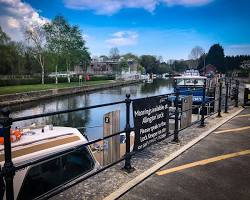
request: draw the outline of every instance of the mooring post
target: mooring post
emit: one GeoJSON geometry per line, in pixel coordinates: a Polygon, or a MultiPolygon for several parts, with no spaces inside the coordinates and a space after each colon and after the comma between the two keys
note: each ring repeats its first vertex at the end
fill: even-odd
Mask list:
{"type": "Polygon", "coordinates": [[[133,169],[131,165],[131,161],[130,144],[130,134],[131,130],[130,123],[130,107],[131,103],[130,94],[126,94],[126,101],[125,99],[126,107],[126,125],[125,129],[126,137],[126,146],[125,163],[124,170],[128,172],[130,172],[134,170],[134,167],[133,169]]]}
{"type": "Polygon", "coordinates": [[[205,102],[206,88],[206,80],[204,80],[203,90],[202,105],[201,116],[201,120],[200,127],[205,127],[205,107],[206,109],[205,105],[206,103],[205,102]]]}
{"type": "Polygon", "coordinates": [[[6,199],[9,200],[14,200],[14,196],[13,179],[15,173],[14,170],[14,166],[12,160],[11,150],[10,131],[12,120],[9,115],[10,115],[10,110],[7,108],[5,108],[1,110],[3,117],[0,122],[2,125],[4,140],[4,152],[5,162],[3,167],[2,170],[3,175],[4,175],[6,187],[6,199]]]}
{"type": "Polygon", "coordinates": [[[235,107],[239,107],[238,106],[239,96],[238,98],[239,94],[239,80],[236,80],[236,87],[235,100],[235,107]]]}
{"type": "Polygon", "coordinates": [[[219,81],[219,102],[218,109],[218,113],[217,117],[223,117],[221,115],[221,111],[222,97],[222,82],[220,78],[219,81]]]}
{"type": "Polygon", "coordinates": [[[224,112],[227,113],[228,113],[228,105],[229,91],[229,84],[227,80],[226,81],[225,85],[226,87],[225,103],[225,108],[224,112]]]}
{"type": "Polygon", "coordinates": [[[177,85],[177,83],[175,80],[175,92],[176,94],[174,103],[175,107],[175,122],[174,137],[173,142],[178,143],[179,141],[178,135],[179,131],[178,127],[179,125],[179,107],[178,103],[179,99],[179,89],[177,85]]]}

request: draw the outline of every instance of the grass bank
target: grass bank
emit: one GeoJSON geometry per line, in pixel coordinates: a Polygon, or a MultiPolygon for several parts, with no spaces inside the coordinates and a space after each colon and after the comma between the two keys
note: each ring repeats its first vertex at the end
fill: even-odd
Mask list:
{"type": "MultiPolygon", "coordinates": [[[[71,82],[73,83],[67,83],[49,84],[40,84],[26,85],[8,86],[4,86],[0,87],[0,95],[9,94],[20,93],[25,92],[38,91],[52,89],[58,89],[74,87],[78,87],[80,83],[76,82],[71,82]]],[[[87,85],[96,85],[100,84],[114,82],[111,80],[100,80],[96,81],[92,81],[84,82],[83,81],[82,86],[87,85]]]]}

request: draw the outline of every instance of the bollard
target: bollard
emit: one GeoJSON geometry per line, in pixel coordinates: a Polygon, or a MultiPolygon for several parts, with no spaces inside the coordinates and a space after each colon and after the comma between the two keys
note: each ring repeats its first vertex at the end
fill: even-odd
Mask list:
{"type": "Polygon", "coordinates": [[[236,86],[235,99],[235,107],[238,107],[238,105],[239,97],[238,99],[239,93],[239,80],[236,80],[236,86]]]}
{"type": "Polygon", "coordinates": [[[126,107],[126,125],[125,129],[126,137],[126,146],[125,163],[124,170],[128,172],[129,173],[133,171],[134,169],[133,167],[132,169],[131,162],[130,143],[130,134],[131,130],[130,123],[130,105],[131,103],[130,94],[126,94],[126,101],[125,99],[126,107]]]}
{"type": "Polygon", "coordinates": [[[204,124],[205,120],[205,102],[206,88],[206,80],[204,81],[203,90],[202,105],[201,116],[201,120],[200,127],[205,127],[205,122],[204,124]]]}
{"type": "Polygon", "coordinates": [[[15,173],[14,172],[14,166],[12,160],[11,150],[10,131],[12,120],[9,115],[10,115],[10,110],[7,108],[5,108],[1,110],[2,116],[3,114],[3,118],[1,121],[2,127],[3,125],[4,144],[4,151],[5,161],[2,171],[4,175],[6,187],[6,199],[9,200],[14,200],[14,196],[13,179],[15,173]]]}
{"type": "Polygon", "coordinates": [[[179,89],[175,81],[176,94],[175,101],[174,100],[175,110],[175,122],[174,137],[173,142],[178,143],[179,141],[178,135],[179,131],[178,129],[179,121],[179,112],[178,108],[179,110],[178,106],[179,94],[179,89]]]}
{"type": "Polygon", "coordinates": [[[225,86],[226,86],[226,90],[225,101],[225,108],[224,113],[228,113],[228,105],[229,91],[229,85],[228,81],[226,81],[225,86]]]}
{"type": "Polygon", "coordinates": [[[217,117],[223,117],[221,115],[221,111],[222,97],[222,82],[223,81],[219,80],[219,102],[218,109],[218,113],[217,117]]]}

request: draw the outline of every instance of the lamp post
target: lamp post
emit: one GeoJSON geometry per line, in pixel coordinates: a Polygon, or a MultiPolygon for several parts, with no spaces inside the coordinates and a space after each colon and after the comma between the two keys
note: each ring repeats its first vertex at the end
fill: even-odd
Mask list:
{"type": "Polygon", "coordinates": [[[205,57],[206,59],[206,54],[204,52],[203,57],[204,57],[203,61],[205,73],[206,75],[206,64],[205,57]]]}

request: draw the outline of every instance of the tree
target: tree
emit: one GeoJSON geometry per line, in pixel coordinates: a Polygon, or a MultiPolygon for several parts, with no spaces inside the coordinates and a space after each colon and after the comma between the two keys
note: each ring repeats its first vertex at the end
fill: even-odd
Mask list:
{"type": "Polygon", "coordinates": [[[146,73],[156,73],[160,63],[159,62],[156,58],[155,56],[149,55],[142,55],[140,58],[140,62],[141,66],[145,68],[146,73]]]}
{"type": "Polygon", "coordinates": [[[47,42],[47,45],[46,43],[49,53],[50,53],[54,63],[55,63],[55,69],[56,77],[55,75],[56,81],[56,85],[58,82],[58,77],[57,77],[59,61],[60,61],[60,58],[63,58],[63,53],[65,49],[65,45],[64,41],[66,33],[65,26],[67,29],[67,25],[66,21],[63,16],[56,16],[50,23],[46,23],[44,26],[45,33],[47,42]]]}
{"type": "Polygon", "coordinates": [[[240,68],[241,68],[246,71],[247,74],[248,72],[248,78],[250,82],[250,60],[245,60],[241,63],[240,68]]]}
{"type": "Polygon", "coordinates": [[[207,64],[211,64],[215,66],[219,72],[224,72],[226,71],[225,66],[225,58],[224,51],[223,47],[219,44],[215,44],[211,46],[206,57],[206,62],[207,64]]]}
{"type": "Polygon", "coordinates": [[[122,55],[123,58],[127,60],[132,59],[130,60],[134,60],[138,62],[139,62],[139,57],[134,54],[130,53],[129,53],[122,55]]]}
{"type": "Polygon", "coordinates": [[[0,45],[5,45],[10,42],[10,38],[2,29],[0,25],[0,45]]]}
{"type": "Polygon", "coordinates": [[[84,63],[86,69],[88,63],[90,62],[90,56],[85,46],[85,42],[83,38],[82,39],[82,34],[78,26],[71,26],[63,16],[57,16],[49,23],[45,24],[44,28],[46,33],[47,45],[49,52],[53,55],[55,64],[56,78],[56,84],[57,82],[57,73],[59,64],[61,61],[65,61],[65,65],[68,73],[68,80],[70,83],[70,79],[69,72],[71,67],[81,62],[84,63]]]}
{"type": "Polygon", "coordinates": [[[195,46],[191,51],[189,55],[189,58],[193,61],[192,64],[192,68],[197,68],[199,63],[199,60],[198,60],[201,56],[205,54],[205,52],[203,48],[199,46],[195,46]]]}
{"type": "Polygon", "coordinates": [[[117,47],[113,47],[115,48],[111,48],[109,53],[110,55],[110,59],[117,60],[120,58],[119,51],[117,47]]]}
{"type": "Polygon", "coordinates": [[[45,55],[44,57],[45,51],[45,41],[46,43],[45,37],[45,33],[43,27],[37,24],[32,24],[32,25],[26,28],[25,33],[26,40],[32,44],[32,51],[31,51],[33,55],[39,64],[41,68],[42,72],[41,74],[42,80],[42,84],[44,84],[44,71],[45,55]]]}
{"type": "Polygon", "coordinates": [[[119,70],[120,72],[124,70],[127,71],[129,67],[127,60],[123,59],[119,62],[119,70]]]}

